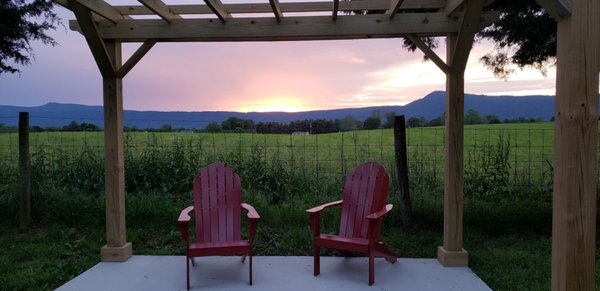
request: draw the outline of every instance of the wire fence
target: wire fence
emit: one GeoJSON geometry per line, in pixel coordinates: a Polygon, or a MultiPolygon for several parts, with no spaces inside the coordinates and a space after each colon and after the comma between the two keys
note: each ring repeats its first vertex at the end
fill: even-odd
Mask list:
{"type": "MultiPolygon", "coordinates": [[[[235,163],[236,159],[248,159],[272,165],[276,162],[281,169],[310,182],[311,178],[340,180],[359,163],[366,161],[379,161],[392,173],[396,173],[393,129],[379,129],[320,134],[302,134],[213,133],[183,132],[125,132],[124,137],[126,157],[142,156],[149,151],[160,149],[164,151],[180,150],[193,168],[217,161],[235,163]]],[[[465,193],[472,195],[502,195],[518,192],[522,195],[529,193],[545,193],[544,197],[550,197],[552,186],[552,166],[554,136],[553,125],[548,123],[532,124],[466,126],[464,133],[465,193]]],[[[444,164],[444,129],[440,127],[407,128],[408,167],[412,193],[443,192],[444,164]]],[[[48,153],[57,152],[66,153],[74,157],[86,151],[96,152],[101,162],[103,146],[103,132],[32,132],[29,137],[33,156],[44,153],[47,164],[54,162],[48,153]]],[[[0,158],[4,167],[16,167],[18,160],[18,134],[6,129],[0,131],[0,158]]]]}

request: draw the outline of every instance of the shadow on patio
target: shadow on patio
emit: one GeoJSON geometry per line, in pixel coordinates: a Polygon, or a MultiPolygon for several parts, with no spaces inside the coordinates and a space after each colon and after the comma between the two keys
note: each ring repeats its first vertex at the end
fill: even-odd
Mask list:
{"type": "MultiPolygon", "coordinates": [[[[368,263],[366,258],[321,257],[321,274],[314,278],[313,271],[312,257],[289,256],[285,257],[254,257],[253,271],[254,275],[254,286],[248,285],[248,262],[242,264],[239,257],[208,257],[196,258],[196,267],[190,267],[191,290],[308,290],[401,290],[405,291],[448,290],[472,291],[479,290],[492,290],[467,267],[444,267],[434,259],[408,259],[400,258],[395,264],[391,264],[383,259],[377,258],[375,264],[375,285],[368,287],[368,263]]],[[[61,291],[74,290],[185,290],[185,258],[181,256],[133,256],[127,262],[119,263],[101,262],[56,290],[61,291]]]]}

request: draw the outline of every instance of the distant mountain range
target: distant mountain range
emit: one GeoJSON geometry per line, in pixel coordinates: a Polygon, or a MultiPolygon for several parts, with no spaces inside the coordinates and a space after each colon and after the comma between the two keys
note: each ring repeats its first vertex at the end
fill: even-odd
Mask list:
{"type": "MultiPolygon", "coordinates": [[[[423,117],[430,119],[441,116],[445,109],[445,93],[441,91],[435,91],[422,98],[403,106],[385,106],[309,111],[293,113],[279,112],[251,112],[247,113],[228,111],[174,112],[124,110],[124,125],[142,128],[158,128],[166,124],[170,125],[174,128],[203,128],[210,122],[221,122],[232,116],[245,119],[250,119],[256,122],[287,122],[306,119],[340,119],[350,115],[361,121],[371,116],[374,111],[378,110],[383,117],[386,112],[394,112],[398,115],[405,115],[407,119],[411,117],[423,117]]],[[[465,112],[470,109],[475,109],[482,115],[496,115],[500,120],[517,118],[521,117],[550,119],[554,114],[554,96],[493,96],[465,94],[465,112]]],[[[73,104],[49,103],[43,106],[31,107],[24,107],[0,105],[0,122],[9,125],[18,125],[18,112],[25,111],[30,113],[30,124],[43,127],[50,126],[63,126],[73,121],[91,123],[103,127],[103,106],[93,106],[73,104]]]]}

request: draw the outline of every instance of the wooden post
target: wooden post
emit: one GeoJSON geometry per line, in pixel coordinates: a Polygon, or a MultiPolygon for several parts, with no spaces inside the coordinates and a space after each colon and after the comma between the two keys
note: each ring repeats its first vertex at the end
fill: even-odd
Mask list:
{"type": "Polygon", "coordinates": [[[412,212],[409,189],[407,157],[406,139],[405,118],[403,114],[399,116],[395,116],[394,121],[394,143],[395,147],[396,169],[398,184],[399,198],[399,206],[401,213],[401,218],[404,231],[407,232],[412,229],[412,212]]]}
{"type": "MultiPolygon", "coordinates": [[[[463,159],[464,113],[464,66],[450,66],[446,79],[446,100],[445,123],[445,162],[444,185],[444,217],[443,246],[438,247],[438,261],[445,266],[468,266],[468,253],[462,248],[463,240],[463,199],[464,177],[463,159]]],[[[453,59],[454,50],[458,38],[458,34],[448,34],[447,39],[447,60],[453,59]]],[[[461,64],[462,60],[456,63],[461,64]]]]}
{"type": "MultiPolygon", "coordinates": [[[[102,261],[126,261],[132,254],[132,248],[131,244],[126,242],[125,206],[124,157],[123,134],[123,120],[122,79],[114,76],[103,76],[104,114],[105,177],[106,226],[107,244],[101,249],[101,257],[102,261]]],[[[113,40],[106,40],[105,44],[107,52],[113,64],[121,65],[121,42],[113,40]]]]}
{"type": "Polygon", "coordinates": [[[31,223],[31,176],[30,159],[29,136],[29,112],[19,112],[19,156],[20,178],[20,209],[19,216],[20,222],[19,226],[22,231],[28,229],[31,223]]]}
{"type": "Polygon", "coordinates": [[[555,143],[553,203],[552,260],[552,277],[551,282],[552,290],[595,290],[596,201],[597,181],[598,87],[598,70],[600,66],[599,54],[600,46],[600,0],[571,0],[572,15],[558,23],[557,44],[557,61],[555,131],[555,143]]]}

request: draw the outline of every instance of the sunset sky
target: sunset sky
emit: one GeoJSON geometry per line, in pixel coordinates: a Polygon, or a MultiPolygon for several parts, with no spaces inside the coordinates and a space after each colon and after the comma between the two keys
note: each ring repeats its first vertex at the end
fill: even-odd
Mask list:
{"type": "MultiPolygon", "coordinates": [[[[402,39],[316,41],[306,42],[203,43],[158,43],[123,80],[124,107],[131,110],[198,111],[228,110],[235,111],[298,111],[383,105],[403,105],[420,98],[435,90],[445,90],[445,75],[431,62],[423,62],[423,54],[419,51],[412,53],[401,48],[402,39]]],[[[65,25],[50,33],[60,45],[54,47],[33,43],[35,58],[31,66],[21,67],[21,74],[0,74],[0,105],[37,106],[50,102],[102,105],[101,76],[83,36],[68,29],[68,20],[75,18],[69,10],[58,6],[57,10],[65,25]]],[[[525,95],[534,94],[555,95],[555,69],[549,69],[547,78],[535,69],[519,71],[507,81],[497,79],[479,63],[478,59],[492,48],[488,42],[474,45],[466,72],[465,92],[492,95],[525,95]]],[[[139,44],[124,44],[124,62],[139,44]]],[[[445,45],[443,41],[436,53],[445,59],[445,45]]]]}

